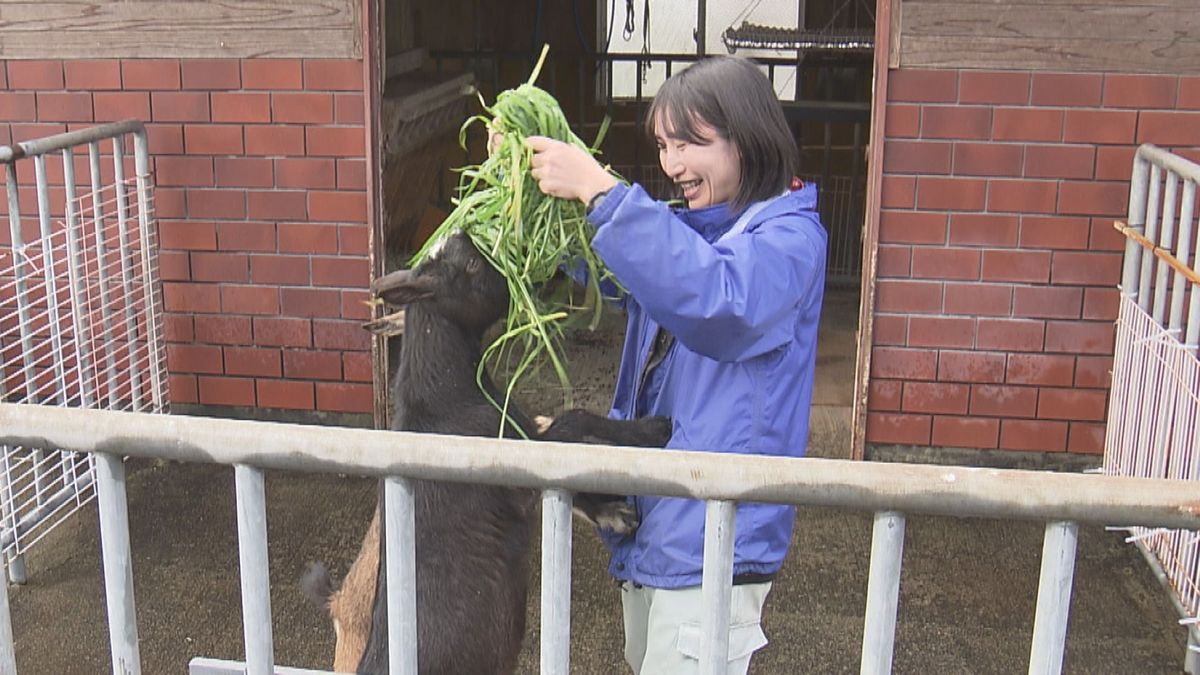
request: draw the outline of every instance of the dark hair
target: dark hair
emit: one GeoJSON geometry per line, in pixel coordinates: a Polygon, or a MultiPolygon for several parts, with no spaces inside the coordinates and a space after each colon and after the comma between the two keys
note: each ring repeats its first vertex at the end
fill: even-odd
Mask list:
{"type": "Polygon", "coordinates": [[[675,74],[664,83],[650,105],[645,121],[646,132],[653,140],[655,120],[661,115],[673,137],[695,144],[709,143],[696,131],[699,125],[711,126],[721,138],[732,142],[739,154],[741,183],[731,205],[736,212],[753,203],[777,195],[788,186],[798,167],[796,144],[770,81],[752,60],[730,56],[715,56],[706,58],[675,74]]]}

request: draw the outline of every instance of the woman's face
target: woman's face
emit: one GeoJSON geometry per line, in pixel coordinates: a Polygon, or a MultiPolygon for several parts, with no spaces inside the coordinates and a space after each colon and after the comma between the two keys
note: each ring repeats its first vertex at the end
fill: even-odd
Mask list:
{"type": "Polygon", "coordinates": [[[736,147],[729,141],[720,137],[712,127],[698,120],[696,129],[699,136],[704,139],[705,144],[695,144],[673,136],[673,130],[667,127],[663,115],[658,115],[655,121],[655,137],[659,153],[660,164],[664,172],[680,189],[689,208],[699,208],[732,201],[740,186],[740,158],[736,147]]]}

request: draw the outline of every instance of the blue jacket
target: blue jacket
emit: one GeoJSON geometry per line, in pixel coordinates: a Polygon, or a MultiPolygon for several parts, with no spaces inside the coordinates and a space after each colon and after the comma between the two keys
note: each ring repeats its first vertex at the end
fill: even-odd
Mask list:
{"type": "MultiPolygon", "coordinates": [[[[823,293],[827,237],[816,210],[816,187],[810,184],[780,197],[756,214],[742,233],[717,241],[738,219],[726,204],[678,211],[650,198],[640,186],[616,186],[588,217],[597,228],[592,245],[629,294],[626,303],[629,323],[610,417],[622,419],[661,414],[674,420],[669,449],[803,457],[807,443],[819,318],[823,293]],[[646,377],[644,373],[660,325],[675,338],[660,364],[646,377]]],[[[705,507],[702,501],[645,496],[633,498],[642,524],[630,537],[604,536],[612,554],[610,571],[616,578],[658,588],[682,588],[701,584],[705,507]]],[[[737,507],[734,574],[774,574],[781,566],[789,546],[795,513],[793,506],[744,503],[737,507]]]]}

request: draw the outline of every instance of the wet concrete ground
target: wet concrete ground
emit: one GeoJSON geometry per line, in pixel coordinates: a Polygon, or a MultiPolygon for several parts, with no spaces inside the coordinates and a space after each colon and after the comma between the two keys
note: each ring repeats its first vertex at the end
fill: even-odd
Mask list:
{"type": "MultiPolygon", "coordinates": [[[[232,468],[131,460],[127,482],[142,668],[144,673],[184,673],[191,657],[242,658],[242,635],[232,468]]],[[[1041,523],[914,516],[907,524],[894,664],[896,673],[1005,673],[1026,671],[1031,638],[1043,528],[1041,523]]],[[[872,523],[870,513],[801,508],[791,554],[768,600],[763,621],[771,643],[754,658],[752,674],[858,672],[872,523]]],[[[271,472],[266,475],[275,657],[281,665],[324,669],[332,660],[333,636],[329,621],[303,598],[295,584],[307,560],[325,560],[339,577],[350,565],[374,505],[375,483],[361,478],[271,472]]],[[[1103,528],[1081,526],[1065,666],[1067,673],[1179,673],[1187,639],[1169,600],[1137,550],[1103,528]]],[[[97,523],[93,504],[27,554],[28,584],[10,589],[19,673],[110,673],[97,523]]],[[[596,674],[623,673],[619,596],[605,570],[606,554],[593,533],[577,526],[574,547],[572,618],[572,673],[596,674]]],[[[823,330],[812,455],[838,458],[848,451],[848,389],[853,380],[853,298],[827,302],[831,325],[823,330]]],[[[581,335],[573,370],[581,404],[603,411],[618,356],[619,333],[581,335]]],[[[520,673],[537,673],[538,653],[537,583],[535,579],[520,673]]],[[[554,392],[526,391],[530,406],[553,406],[554,392]]]]}

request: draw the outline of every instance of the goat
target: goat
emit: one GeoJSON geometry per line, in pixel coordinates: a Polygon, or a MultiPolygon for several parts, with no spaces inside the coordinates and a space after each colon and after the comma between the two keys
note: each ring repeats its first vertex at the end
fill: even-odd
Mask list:
{"type": "MultiPolygon", "coordinates": [[[[477,675],[512,673],[524,635],[532,514],[537,498],[536,490],[417,480],[413,482],[416,512],[416,570],[419,668],[422,673],[477,675]]],[[[393,430],[493,437],[501,428],[501,414],[481,390],[476,375],[481,358],[483,333],[504,315],[508,306],[507,283],[463,233],[452,235],[416,269],[397,271],[376,280],[372,290],[389,303],[406,307],[405,329],[393,387],[393,430]]],[[[312,567],[302,583],[309,594],[326,602],[337,634],[334,669],[378,674],[387,671],[386,599],[378,505],[361,549],[340,590],[335,590],[324,567],[312,567]]],[[[540,433],[521,411],[510,405],[503,435],[562,441],[595,442],[649,447],[664,445],[670,436],[670,422],[660,417],[620,422],[579,410],[567,411],[540,433]]],[[[593,522],[626,534],[637,526],[636,514],[623,498],[598,495],[578,495],[577,504],[593,522]]],[[[485,372],[481,384],[493,402],[502,400],[500,392],[485,372]]]]}

